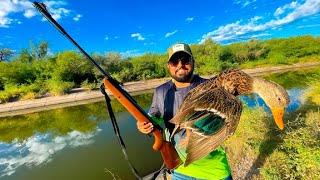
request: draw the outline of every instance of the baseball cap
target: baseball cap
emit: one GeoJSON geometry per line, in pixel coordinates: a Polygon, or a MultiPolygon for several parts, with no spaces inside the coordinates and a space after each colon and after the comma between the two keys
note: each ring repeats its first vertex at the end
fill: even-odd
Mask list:
{"type": "Polygon", "coordinates": [[[170,61],[173,56],[174,55],[179,52],[184,52],[191,56],[191,57],[193,56],[191,50],[190,46],[188,44],[182,43],[178,43],[173,45],[168,49],[168,54],[169,56],[168,61],[170,61]]]}

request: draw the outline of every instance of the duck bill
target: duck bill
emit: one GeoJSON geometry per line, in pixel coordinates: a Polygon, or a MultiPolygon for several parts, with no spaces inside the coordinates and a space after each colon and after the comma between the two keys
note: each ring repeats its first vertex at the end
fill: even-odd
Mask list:
{"type": "Polygon", "coordinates": [[[279,129],[283,130],[284,128],[283,116],[284,114],[284,108],[273,108],[275,109],[271,109],[274,119],[274,120],[276,124],[279,128],[279,129]]]}

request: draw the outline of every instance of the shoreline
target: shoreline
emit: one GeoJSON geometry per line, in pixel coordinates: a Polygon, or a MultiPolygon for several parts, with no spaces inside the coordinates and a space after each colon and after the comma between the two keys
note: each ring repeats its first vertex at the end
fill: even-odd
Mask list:
{"type": "MultiPolygon", "coordinates": [[[[103,96],[99,90],[86,90],[80,88],[76,89],[73,89],[70,94],[59,96],[54,96],[39,98],[40,99],[25,100],[0,104],[0,117],[14,116],[19,115],[37,112],[60,108],[92,103],[97,102],[104,100],[103,96]]],[[[270,67],[263,67],[251,69],[241,69],[252,76],[262,76],[262,75],[275,73],[305,69],[315,68],[320,66],[320,62],[310,62],[308,63],[287,65],[283,65],[270,67]]],[[[165,82],[172,78],[168,77],[166,78],[156,79],[124,83],[123,87],[127,91],[132,95],[138,95],[148,93],[152,93],[155,88],[165,82]]],[[[213,74],[209,76],[202,76],[205,78],[210,78],[214,76],[213,74]]],[[[108,95],[112,98],[112,95],[107,91],[108,95]]]]}

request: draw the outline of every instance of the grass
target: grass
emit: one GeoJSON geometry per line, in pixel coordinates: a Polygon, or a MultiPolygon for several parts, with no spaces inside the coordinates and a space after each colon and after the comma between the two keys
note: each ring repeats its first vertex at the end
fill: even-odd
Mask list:
{"type": "Polygon", "coordinates": [[[320,56],[316,55],[317,56],[313,55],[314,56],[309,56],[297,58],[284,58],[286,59],[281,58],[277,58],[261,59],[253,61],[248,61],[240,65],[240,68],[245,69],[247,69],[259,67],[269,67],[279,65],[284,65],[284,64],[288,65],[298,63],[315,62],[319,62],[320,60],[320,56]]]}
{"type": "Polygon", "coordinates": [[[315,75],[309,79],[311,79],[311,82],[309,83],[308,90],[307,88],[305,95],[304,93],[304,98],[312,102],[313,103],[317,104],[315,105],[320,105],[320,84],[319,80],[320,78],[320,74],[316,75],[315,75]]]}
{"type": "Polygon", "coordinates": [[[228,139],[224,144],[226,149],[231,167],[233,171],[233,175],[235,179],[298,179],[306,180],[313,179],[319,179],[320,175],[320,109],[319,104],[320,90],[318,81],[320,77],[316,75],[312,77],[309,82],[309,88],[305,94],[306,102],[295,112],[288,114],[284,118],[286,122],[284,131],[278,130],[270,116],[264,112],[262,108],[258,108],[254,109],[244,108],[239,125],[235,134],[228,139]]]}

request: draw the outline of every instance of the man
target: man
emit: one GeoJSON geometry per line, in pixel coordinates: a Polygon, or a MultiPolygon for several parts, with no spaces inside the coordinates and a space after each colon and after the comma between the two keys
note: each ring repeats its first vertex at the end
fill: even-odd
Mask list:
{"type": "MultiPolygon", "coordinates": [[[[173,131],[174,125],[168,122],[175,115],[183,101],[184,98],[190,90],[206,80],[193,73],[194,67],[194,59],[190,47],[186,44],[182,43],[178,43],[168,49],[168,53],[169,57],[167,67],[172,79],[172,80],[165,83],[156,88],[153,98],[152,104],[149,113],[154,120],[158,121],[158,123],[166,128],[171,132],[173,131]]],[[[219,148],[212,152],[207,156],[194,162],[186,167],[182,165],[175,169],[172,175],[172,179],[232,179],[225,152],[222,148],[219,148]]],[[[181,149],[176,145],[185,137],[186,131],[184,129],[174,136],[174,141],[175,147],[180,157],[184,161],[186,158],[186,154],[185,149],[181,149]]],[[[150,133],[153,129],[152,123],[141,123],[137,122],[137,127],[139,131],[145,134],[150,133]]]]}

